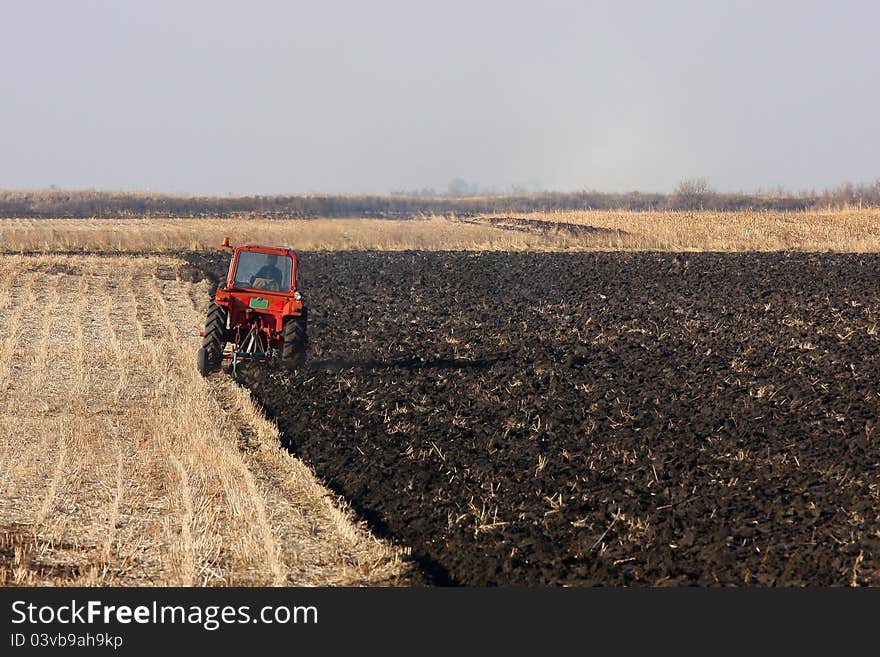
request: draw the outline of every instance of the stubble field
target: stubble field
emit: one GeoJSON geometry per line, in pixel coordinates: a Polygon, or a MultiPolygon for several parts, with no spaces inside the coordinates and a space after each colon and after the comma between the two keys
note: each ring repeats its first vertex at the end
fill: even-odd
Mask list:
{"type": "Polygon", "coordinates": [[[186,262],[169,256],[112,257],[97,256],[7,256],[0,258],[0,585],[181,586],[279,585],[360,585],[412,581],[413,571],[404,553],[374,539],[342,501],[330,495],[302,463],[279,450],[277,428],[265,419],[243,390],[225,379],[203,380],[192,367],[209,286],[185,277],[186,262]]]}

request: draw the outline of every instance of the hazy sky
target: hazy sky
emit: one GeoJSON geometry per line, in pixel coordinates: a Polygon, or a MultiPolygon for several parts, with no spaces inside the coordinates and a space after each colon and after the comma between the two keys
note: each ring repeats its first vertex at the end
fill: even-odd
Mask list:
{"type": "Polygon", "coordinates": [[[0,189],[46,187],[145,190],[195,194],[376,193],[432,187],[442,192],[453,177],[502,191],[513,186],[559,190],[670,191],[681,178],[704,176],[720,191],[750,191],[782,185],[794,191],[880,178],[880,1],[721,1],[515,2],[469,0],[336,2],[28,1],[0,0],[0,189]]]}

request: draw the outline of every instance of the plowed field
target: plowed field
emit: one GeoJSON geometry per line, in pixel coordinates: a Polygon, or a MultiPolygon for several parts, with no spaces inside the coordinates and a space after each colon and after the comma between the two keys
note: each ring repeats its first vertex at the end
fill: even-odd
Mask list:
{"type": "MultiPolygon", "coordinates": [[[[880,585],[880,396],[880,256],[852,254],[624,254],[400,253],[301,253],[300,280],[310,307],[310,361],[297,371],[248,368],[244,382],[281,428],[284,442],[381,533],[409,547],[437,584],[494,585],[880,585]]],[[[216,281],[226,271],[226,256],[191,256],[191,262],[216,281]]]]}

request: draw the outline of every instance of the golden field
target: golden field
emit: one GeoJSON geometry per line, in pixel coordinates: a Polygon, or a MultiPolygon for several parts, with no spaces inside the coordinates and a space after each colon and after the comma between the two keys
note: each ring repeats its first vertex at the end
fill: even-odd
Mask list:
{"type": "Polygon", "coordinates": [[[846,209],[793,212],[762,211],[726,212],[682,212],[588,211],[499,215],[482,215],[473,217],[435,216],[405,220],[377,219],[268,219],[257,216],[231,219],[208,218],[54,219],[0,219],[0,253],[107,252],[168,252],[216,248],[225,235],[235,244],[247,242],[289,245],[300,250],[416,249],[437,250],[513,250],[564,251],[569,250],[760,251],[790,250],[872,252],[880,251],[880,209],[846,209]],[[598,230],[592,232],[547,228],[546,223],[590,227],[598,230]]]}
{"type": "Polygon", "coordinates": [[[407,582],[412,569],[404,553],[374,538],[346,507],[317,481],[309,469],[280,448],[277,430],[253,404],[247,392],[222,375],[205,380],[196,372],[194,357],[209,295],[208,282],[192,283],[179,278],[182,261],[170,257],[24,256],[0,256],[0,585],[200,586],[257,585],[371,585],[407,582]]]}

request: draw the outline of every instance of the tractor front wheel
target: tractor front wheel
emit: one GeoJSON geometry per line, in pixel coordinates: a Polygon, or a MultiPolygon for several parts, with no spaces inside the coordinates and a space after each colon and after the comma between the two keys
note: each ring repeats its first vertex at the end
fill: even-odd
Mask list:
{"type": "Polygon", "coordinates": [[[306,314],[301,316],[288,318],[284,325],[283,332],[282,363],[287,366],[294,366],[301,363],[305,358],[307,347],[307,323],[306,314]]]}
{"type": "Polygon", "coordinates": [[[197,363],[198,371],[204,376],[219,370],[221,365],[223,352],[226,342],[227,309],[212,302],[207,314],[203,343],[197,354],[197,363]]]}

